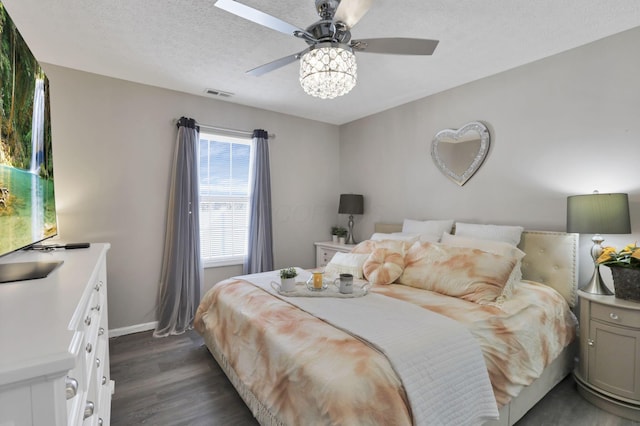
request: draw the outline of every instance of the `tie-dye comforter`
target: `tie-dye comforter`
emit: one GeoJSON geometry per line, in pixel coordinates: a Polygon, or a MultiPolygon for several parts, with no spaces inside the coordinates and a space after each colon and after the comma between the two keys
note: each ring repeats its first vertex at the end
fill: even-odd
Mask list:
{"type": "MultiPolygon", "coordinates": [[[[210,348],[215,348],[248,391],[256,397],[278,423],[290,425],[332,424],[385,425],[409,425],[413,423],[411,407],[400,380],[386,357],[365,343],[245,281],[230,279],[217,284],[204,296],[196,315],[195,326],[210,348]]],[[[501,306],[482,305],[424,290],[396,284],[373,287],[371,291],[392,298],[402,300],[447,316],[467,326],[480,345],[498,405],[502,406],[540,375],[542,371],[575,337],[576,320],[562,297],[553,290],[540,284],[524,282],[519,284],[512,297],[501,306]]]]}

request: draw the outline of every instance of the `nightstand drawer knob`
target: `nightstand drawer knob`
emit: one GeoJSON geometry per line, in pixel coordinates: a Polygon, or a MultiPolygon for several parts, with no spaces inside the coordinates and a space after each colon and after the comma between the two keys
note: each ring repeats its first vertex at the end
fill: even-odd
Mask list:
{"type": "Polygon", "coordinates": [[[609,315],[611,319],[616,320],[620,319],[619,318],[619,316],[618,315],[614,313],[610,313],[609,315]]]}
{"type": "Polygon", "coordinates": [[[588,346],[594,346],[594,340],[590,339],[588,339],[587,342],[588,346]]]}

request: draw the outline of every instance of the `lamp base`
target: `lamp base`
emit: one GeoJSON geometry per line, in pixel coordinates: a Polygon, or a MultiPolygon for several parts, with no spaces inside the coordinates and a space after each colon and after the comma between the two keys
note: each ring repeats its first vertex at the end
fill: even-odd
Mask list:
{"type": "Polygon", "coordinates": [[[594,272],[590,280],[581,290],[587,293],[593,294],[606,295],[615,295],[603,282],[599,270],[599,265],[595,263],[594,268],[594,272]]]}
{"type": "Polygon", "coordinates": [[[348,236],[346,242],[346,244],[354,245],[357,244],[353,236],[353,227],[354,223],[353,219],[353,215],[349,215],[348,228],[348,236]]]}

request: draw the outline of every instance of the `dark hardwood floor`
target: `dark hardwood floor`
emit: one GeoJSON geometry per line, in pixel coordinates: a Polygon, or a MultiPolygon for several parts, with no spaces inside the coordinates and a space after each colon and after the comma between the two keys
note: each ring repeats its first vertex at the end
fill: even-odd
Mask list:
{"type": "MultiPolygon", "coordinates": [[[[174,425],[207,426],[229,425],[238,426],[254,426],[258,424],[205,346],[201,337],[194,330],[182,335],[163,338],[153,338],[150,331],[110,339],[111,377],[115,382],[115,391],[112,402],[111,424],[115,426],[150,425],[165,426],[174,425]]],[[[569,377],[557,386],[519,422],[516,426],[560,426],[569,425],[592,426],[640,426],[640,423],[620,418],[599,409],[583,399],[578,394],[573,380],[569,377]]]]}

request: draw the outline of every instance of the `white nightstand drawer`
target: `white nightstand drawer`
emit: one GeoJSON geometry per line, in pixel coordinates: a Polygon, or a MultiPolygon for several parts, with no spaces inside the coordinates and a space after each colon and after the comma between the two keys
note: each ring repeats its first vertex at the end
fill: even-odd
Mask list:
{"type": "Polygon", "coordinates": [[[354,245],[333,243],[334,242],[315,242],[316,250],[316,267],[322,267],[326,266],[337,252],[347,253],[349,252],[356,246],[354,245]]]}
{"type": "Polygon", "coordinates": [[[614,324],[637,328],[640,327],[640,311],[633,311],[631,310],[593,302],[591,304],[591,317],[592,319],[614,324]]]}

